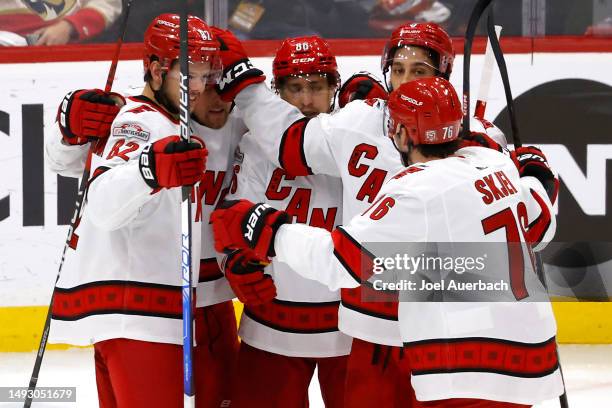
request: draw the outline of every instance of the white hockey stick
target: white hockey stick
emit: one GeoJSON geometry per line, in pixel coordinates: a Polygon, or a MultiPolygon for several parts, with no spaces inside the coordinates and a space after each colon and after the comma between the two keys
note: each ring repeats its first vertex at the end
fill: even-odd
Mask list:
{"type": "MultiPolygon", "coordinates": [[[[486,108],[494,65],[494,56],[490,41],[488,38],[486,48],[480,81],[478,97],[475,108],[474,116],[478,119],[484,119],[484,115],[486,108]]],[[[496,25],[495,28],[495,34],[499,40],[502,29],[502,26],[496,25]]]]}

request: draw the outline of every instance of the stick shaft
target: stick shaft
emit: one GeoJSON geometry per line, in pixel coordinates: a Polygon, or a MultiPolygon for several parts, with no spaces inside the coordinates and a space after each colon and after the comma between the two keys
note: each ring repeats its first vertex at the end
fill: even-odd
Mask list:
{"type": "Polygon", "coordinates": [[[133,0],[128,0],[126,4],[126,8],[121,25],[121,33],[117,41],[113,58],[111,62],[111,66],[109,70],[105,87],[105,92],[110,92],[114,81],[116,70],[118,63],[120,52],[125,34],[126,31],[129,14],[131,8],[131,4],[133,0]]]}
{"type": "Polygon", "coordinates": [[[470,16],[466,30],[465,36],[464,47],[463,76],[463,120],[462,129],[465,135],[470,133],[470,65],[473,40],[478,23],[484,12],[493,0],[478,0],[470,16]]]}
{"type": "MultiPolygon", "coordinates": [[[[183,332],[183,369],[184,391],[184,408],[191,408],[195,407],[195,390],[193,384],[193,324],[192,301],[192,229],[191,218],[192,212],[190,195],[192,186],[183,186],[182,191],[181,214],[181,268],[182,290],[183,332]]],[[[179,101],[180,137],[187,142],[190,138],[189,125],[189,78],[188,43],[188,0],[183,0],[180,18],[180,92],[179,101]]]]}

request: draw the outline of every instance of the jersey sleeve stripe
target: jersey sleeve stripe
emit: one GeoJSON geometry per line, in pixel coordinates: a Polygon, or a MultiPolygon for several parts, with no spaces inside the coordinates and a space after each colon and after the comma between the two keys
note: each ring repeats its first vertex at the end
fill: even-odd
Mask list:
{"type": "Polygon", "coordinates": [[[554,181],[554,190],[552,196],[550,199],[551,203],[554,205],[558,197],[559,190],[560,186],[559,178],[555,176],[554,181]]]}
{"type": "Polygon", "coordinates": [[[337,227],[332,233],[332,238],[334,246],[334,255],[352,277],[358,282],[366,281],[373,274],[373,261],[375,256],[366,249],[361,246],[359,242],[349,235],[347,231],[341,227],[337,227]]]}
{"type": "Polygon", "coordinates": [[[529,242],[533,244],[537,244],[541,242],[551,224],[551,213],[549,208],[546,203],[538,193],[531,189],[530,191],[532,196],[540,206],[541,212],[539,216],[529,225],[527,234],[529,242]]]}
{"type": "Polygon", "coordinates": [[[111,169],[109,168],[111,167],[101,166],[95,169],[91,177],[88,182],[88,186],[89,185],[96,179],[105,172],[111,169]]]}
{"type": "Polygon", "coordinates": [[[94,180],[95,180],[104,173],[109,170],[110,170],[110,167],[102,166],[96,168],[90,178],[87,182],[87,187],[85,193],[87,198],[87,196],[89,187],[94,180]]]}
{"type": "Polygon", "coordinates": [[[349,289],[345,288],[341,289],[341,301],[343,306],[347,308],[366,315],[387,320],[398,321],[398,302],[399,296],[397,291],[384,291],[376,290],[364,283],[363,285],[356,288],[349,289]]]}
{"type": "Polygon", "coordinates": [[[493,373],[522,378],[535,378],[550,375],[558,369],[559,365],[556,349],[555,336],[541,343],[526,343],[500,339],[475,337],[469,338],[435,339],[404,343],[405,349],[408,355],[413,376],[432,374],[445,374],[463,372],[480,372],[493,373]]]}
{"type": "Polygon", "coordinates": [[[309,118],[302,118],[290,125],[284,133],[282,137],[279,152],[279,162],[282,168],[288,172],[291,176],[303,176],[312,175],[313,173],[307,163],[304,148],[304,134],[309,118]]]}

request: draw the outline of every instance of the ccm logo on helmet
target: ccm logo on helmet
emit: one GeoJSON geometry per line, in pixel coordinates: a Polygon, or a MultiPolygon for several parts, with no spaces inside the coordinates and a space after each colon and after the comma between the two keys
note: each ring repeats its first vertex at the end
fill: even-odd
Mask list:
{"type": "Polygon", "coordinates": [[[267,209],[272,208],[267,204],[261,203],[256,207],[250,215],[247,221],[246,228],[247,232],[243,235],[247,240],[252,241],[256,225],[262,213],[267,209]]]}
{"type": "Polygon", "coordinates": [[[293,59],[291,63],[293,64],[300,63],[308,63],[316,61],[314,57],[310,57],[308,58],[299,58],[293,59]]]}
{"type": "Polygon", "coordinates": [[[237,78],[241,75],[248,71],[248,70],[254,68],[251,62],[247,60],[239,63],[230,68],[221,79],[218,85],[220,90],[223,90],[226,86],[230,84],[237,78]]]}
{"type": "Polygon", "coordinates": [[[400,94],[401,99],[405,100],[410,103],[415,104],[413,105],[419,106],[423,105],[423,102],[420,102],[414,99],[409,97],[402,94],[401,96],[400,94]]]}

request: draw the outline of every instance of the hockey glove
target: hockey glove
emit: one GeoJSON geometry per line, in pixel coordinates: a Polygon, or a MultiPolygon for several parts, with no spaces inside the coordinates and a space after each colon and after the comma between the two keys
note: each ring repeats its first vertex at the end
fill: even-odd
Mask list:
{"type": "Polygon", "coordinates": [[[539,180],[545,189],[552,203],[554,203],[558,194],[559,184],[558,180],[554,175],[548,164],[546,157],[539,148],[532,146],[522,146],[515,149],[510,155],[516,166],[521,177],[532,176],[539,180]]]}
{"type": "Polygon", "coordinates": [[[220,44],[220,54],[223,66],[223,75],[216,87],[216,89],[222,100],[226,102],[231,102],[240,91],[249,85],[256,83],[263,82],[265,77],[262,71],[254,67],[248,57],[240,41],[228,30],[224,30],[214,27],[210,27],[213,33],[220,44]]]}
{"type": "Polygon", "coordinates": [[[270,302],[276,297],[276,288],[273,280],[271,276],[264,274],[263,269],[265,265],[256,259],[251,250],[240,250],[232,252],[228,255],[224,262],[225,276],[239,300],[246,305],[254,306],[270,302]]]}
{"type": "Polygon", "coordinates": [[[91,139],[103,139],[108,137],[110,133],[110,127],[119,110],[125,103],[125,99],[120,95],[116,93],[106,93],[99,89],[91,89],[73,91],[67,94],[58,108],[57,119],[63,139],[68,145],[82,145],[86,143],[91,139]]]}
{"type": "Polygon", "coordinates": [[[504,151],[501,145],[496,142],[490,137],[484,133],[472,132],[468,135],[463,135],[459,140],[460,148],[477,146],[475,147],[483,147],[492,149],[503,153],[504,151]]]}
{"type": "Polygon", "coordinates": [[[274,247],[274,238],[279,227],[283,224],[290,222],[290,217],[286,212],[277,210],[264,203],[254,204],[247,200],[232,200],[221,203],[211,215],[210,219],[213,225],[213,230],[215,241],[215,249],[219,252],[227,252],[227,250],[248,248],[252,249],[256,258],[263,261],[268,261],[269,257],[275,256],[274,247]]]}
{"type": "Polygon", "coordinates": [[[362,100],[375,98],[387,100],[388,98],[388,94],[383,85],[368,72],[359,72],[348,79],[340,88],[338,98],[339,107],[341,108],[353,100],[362,100]]]}
{"type": "Polygon", "coordinates": [[[153,189],[193,185],[200,180],[205,169],[208,152],[201,142],[194,139],[188,143],[184,141],[178,136],[168,136],[146,146],[140,154],[139,163],[140,172],[145,182],[153,189]]]}

